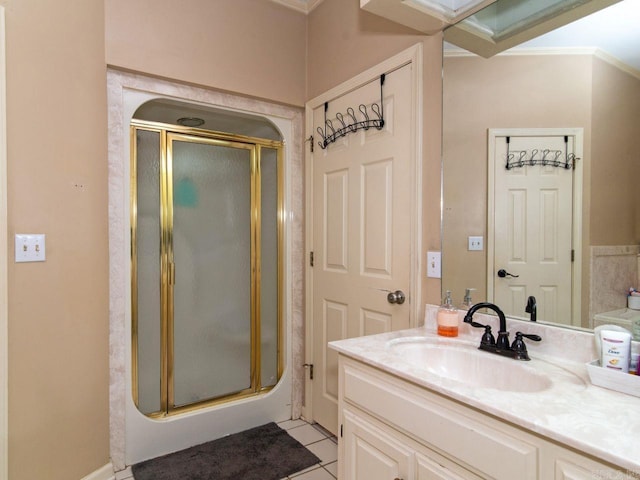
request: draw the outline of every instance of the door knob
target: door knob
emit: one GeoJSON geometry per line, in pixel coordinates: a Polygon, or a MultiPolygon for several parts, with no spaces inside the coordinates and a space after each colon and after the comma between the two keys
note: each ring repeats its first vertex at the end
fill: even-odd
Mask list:
{"type": "Polygon", "coordinates": [[[388,302],[392,304],[402,304],[405,302],[406,298],[405,294],[400,290],[395,290],[397,291],[388,293],[387,298],[388,302]]]}
{"type": "Polygon", "coordinates": [[[508,276],[515,278],[517,278],[520,276],[518,275],[514,275],[509,273],[505,270],[504,269],[500,269],[497,273],[500,278],[504,278],[508,276]]]}

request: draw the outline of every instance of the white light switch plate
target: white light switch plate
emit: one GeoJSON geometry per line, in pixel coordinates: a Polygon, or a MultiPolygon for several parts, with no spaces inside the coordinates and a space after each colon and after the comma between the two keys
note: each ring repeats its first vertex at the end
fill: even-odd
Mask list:
{"type": "Polygon", "coordinates": [[[432,278],[441,278],[441,252],[427,252],[427,277],[432,278]]]}
{"type": "Polygon", "coordinates": [[[15,262],[34,262],[45,261],[45,234],[15,234],[15,262]]]}

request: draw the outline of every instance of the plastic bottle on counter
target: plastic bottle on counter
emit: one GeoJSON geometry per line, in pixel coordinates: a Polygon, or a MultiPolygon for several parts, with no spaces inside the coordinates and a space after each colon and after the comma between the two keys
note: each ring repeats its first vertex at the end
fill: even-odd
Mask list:
{"type": "Polygon", "coordinates": [[[631,355],[631,359],[629,367],[629,373],[634,375],[638,375],[639,374],[637,369],[640,362],[640,354],[632,352],[631,355]]]}
{"type": "Polygon", "coordinates": [[[442,304],[439,308],[437,314],[437,331],[438,335],[448,337],[458,337],[459,318],[457,309],[454,306],[451,297],[451,292],[448,290],[442,304]]]}
{"type": "Polygon", "coordinates": [[[627,332],[600,330],[601,348],[601,366],[607,368],[623,372],[628,374],[631,354],[631,334],[627,332]]]}

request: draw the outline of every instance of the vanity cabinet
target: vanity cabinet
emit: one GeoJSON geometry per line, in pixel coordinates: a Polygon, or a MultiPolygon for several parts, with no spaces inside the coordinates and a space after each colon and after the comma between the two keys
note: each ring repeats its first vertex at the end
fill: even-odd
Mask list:
{"type": "Polygon", "coordinates": [[[526,430],[385,372],[340,354],[339,420],[340,424],[339,453],[339,479],[344,480],[436,480],[489,479],[506,480],[579,480],[639,478],[553,442],[526,430]]]}
{"type": "Polygon", "coordinates": [[[350,407],[346,407],[343,414],[344,473],[340,478],[376,480],[403,480],[407,479],[426,480],[478,480],[479,477],[463,469],[420,444],[400,434],[395,430],[350,407]]]}

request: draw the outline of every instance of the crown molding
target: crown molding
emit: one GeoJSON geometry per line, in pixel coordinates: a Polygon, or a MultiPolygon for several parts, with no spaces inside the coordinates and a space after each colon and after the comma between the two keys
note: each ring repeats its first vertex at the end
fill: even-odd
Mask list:
{"type": "Polygon", "coordinates": [[[274,2],[295,10],[303,13],[308,14],[324,0],[270,0],[274,2]]]}
{"type": "MultiPolygon", "coordinates": [[[[508,50],[496,54],[493,56],[516,56],[539,55],[594,55],[598,49],[594,47],[545,47],[523,48],[514,47],[508,50]]],[[[443,53],[444,57],[479,57],[479,55],[464,49],[457,47],[444,49],[443,53]]]]}
{"type": "MultiPolygon", "coordinates": [[[[516,47],[509,50],[496,54],[495,56],[517,56],[540,55],[591,55],[635,77],[640,79],[640,71],[619,60],[619,59],[596,47],[549,47],[519,48],[516,47]]],[[[458,47],[443,49],[443,55],[445,58],[468,57],[479,57],[478,55],[458,47]]]]}

